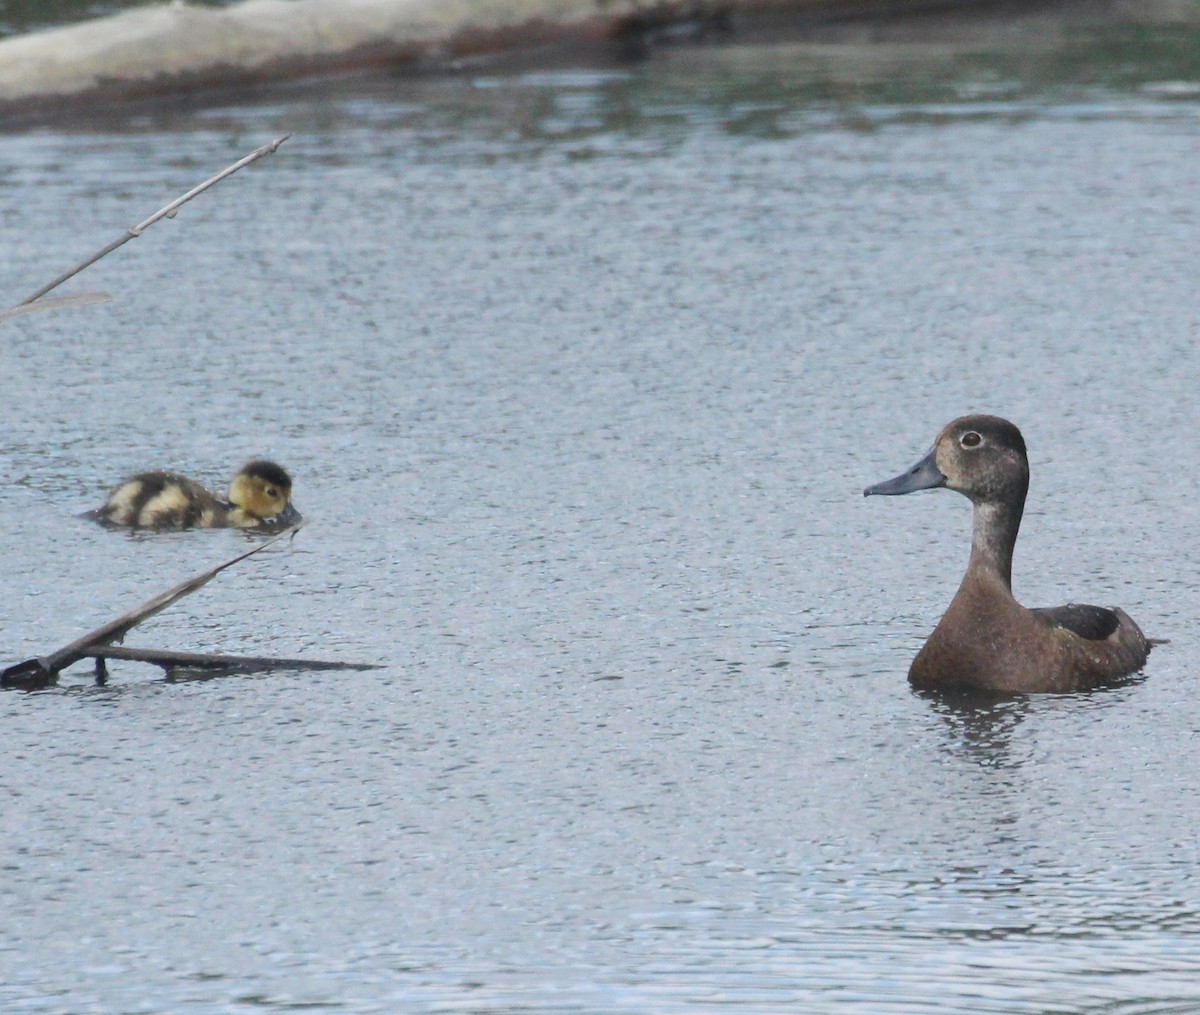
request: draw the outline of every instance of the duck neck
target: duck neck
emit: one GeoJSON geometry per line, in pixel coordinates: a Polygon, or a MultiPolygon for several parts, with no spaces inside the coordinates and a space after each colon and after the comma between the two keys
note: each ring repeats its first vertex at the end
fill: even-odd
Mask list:
{"type": "Polygon", "coordinates": [[[974,502],[973,523],[973,536],[971,556],[968,570],[986,570],[1002,580],[1005,588],[1011,592],[1012,557],[1023,511],[1023,498],[1016,502],[978,501],[974,502]]]}

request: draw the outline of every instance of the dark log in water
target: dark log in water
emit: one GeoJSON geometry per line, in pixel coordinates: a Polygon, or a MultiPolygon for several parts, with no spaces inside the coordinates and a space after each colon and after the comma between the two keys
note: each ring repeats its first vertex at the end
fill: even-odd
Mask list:
{"type": "Polygon", "coordinates": [[[52,679],[63,669],[88,656],[88,649],[121,640],[135,626],[155,615],[185,596],[201,588],[222,571],[236,563],[259,552],[285,536],[297,532],[298,526],[284,532],[249,550],[197,575],[154,597],[145,603],[86,634],[49,655],[26,660],[8,667],[0,672],[0,686],[8,686],[13,683],[52,679]]]}
{"type": "Polygon", "coordinates": [[[261,551],[281,539],[295,534],[301,526],[295,526],[248,550],[187,580],[46,656],[31,658],[12,665],[0,672],[0,687],[16,686],[29,687],[43,686],[54,681],[61,670],[85,658],[95,658],[97,662],[97,681],[103,684],[105,677],[104,658],[120,658],[150,662],[170,669],[179,667],[260,670],[273,668],[344,669],[372,668],[365,664],[349,664],[315,660],[277,659],[266,657],[242,657],[179,652],[167,650],[124,649],[112,646],[136,626],[206,584],[223,570],[261,551]]]}
{"type": "Polygon", "coordinates": [[[242,673],[254,673],[285,669],[313,671],[344,670],[365,670],[382,668],[376,664],[350,663],[339,661],[200,653],[108,645],[103,647],[95,646],[85,652],[85,657],[97,659],[98,673],[103,671],[101,660],[116,659],[143,662],[159,666],[169,673],[181,670],[196,671],[222,671],[242,673]]]}

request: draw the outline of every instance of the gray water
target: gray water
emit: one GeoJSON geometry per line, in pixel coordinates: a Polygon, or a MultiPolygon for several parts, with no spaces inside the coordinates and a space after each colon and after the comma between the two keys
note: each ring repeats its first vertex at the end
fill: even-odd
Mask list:
{"type": "Polygon", "coordinates": [[[1200,1011],[1196,596],[1200,88],[1176,66],[1119,55],[1084,72],[992,58],[949,64],[903,52],[762,50],[690,51],[637,67],[382,82],[0,138],[0,278],[12,304],[200,180],[281,132],[296,132],[280,151],[201,197],[65,287],[111,291],[111,304],[30,315],[0,325],[4,430],[0,451],[4,663],[46,652],[254,541],[238,533],[121,534],[77,518],[128,471],[161,465],[219,484],[249,456],[273,456],[292,470],[306,529],[222,575],[130,636],[131,645],[345,659],[382,664],[380,670],[163,681],[152,668],[117,662],[102,689],[80,665],[45,692],[3,692],[0,1009],[35,1013],[467,1012],[614,1013],[1179,1013],[1200,1011]],[[1141,680],[1107,692],[968,703],[916,696],[904,680],[908,662],[952,595],[966,558],[969,506],[950,492],[866,502],[860,489],[911,464],[945,421],[972,410],[1017,420],[1031,448],[1033,483],[1015,570],[1023,601],[1119,603],[1164,645],[1141,680]]]}

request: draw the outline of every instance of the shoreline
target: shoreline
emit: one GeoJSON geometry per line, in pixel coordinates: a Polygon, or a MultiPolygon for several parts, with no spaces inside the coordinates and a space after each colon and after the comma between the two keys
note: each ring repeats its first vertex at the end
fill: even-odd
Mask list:
{"type": "Polygon", "coordinates": [[[1010,43],[1090,24],[1200,22],[1200,5],[1193,0],[1155,0],[1135,5],[1119,0],[1067,0],[1057,3],[1004,0],[695,0],[649,4],[625,0],[248,0],[218,9],[173,3],[134,9],[107,17],[0,40],[0,118],[41,122],[83,116],[126,104],[258,90],[275,85],[370,74],[413,75],[456,73],[482,66],[496,69],[626,62],[649,58],[660,49],[712,44],[792,41],[882,43],[904,41],[1010,43]]]}

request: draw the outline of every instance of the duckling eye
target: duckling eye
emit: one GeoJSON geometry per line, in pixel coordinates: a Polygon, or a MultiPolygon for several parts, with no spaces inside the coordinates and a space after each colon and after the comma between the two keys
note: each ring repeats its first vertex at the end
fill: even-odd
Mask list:
{"type": "Polygon", "coordinates": [[[266,491],[267,497],[275,497],[277,494],[277,490],[273,487],[267,487],[266,491]]]}
{"type": "Polygon", "coordinates": [[[981,444],[982,440],[981,436],[977,432],[969,431],[960,436],[960,444],[965,448],[974,448],[981,444]]]}

